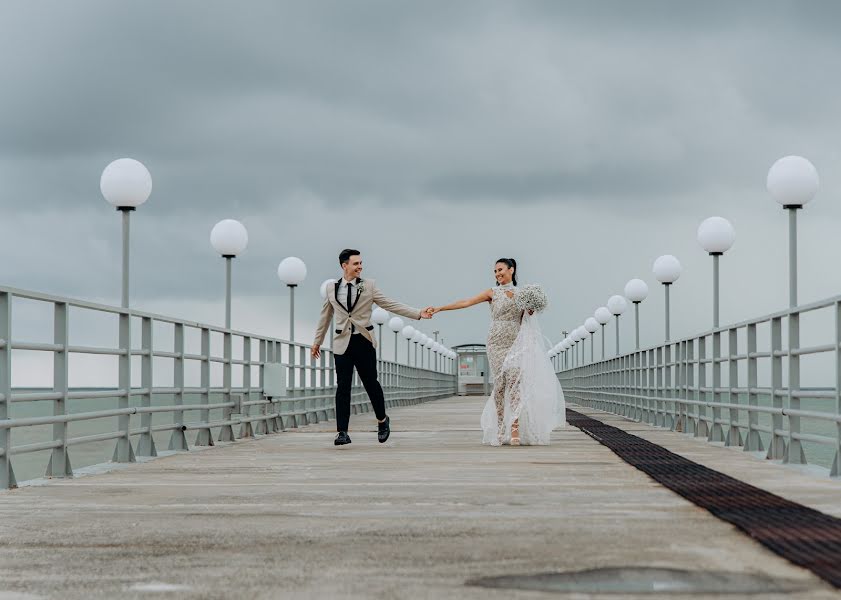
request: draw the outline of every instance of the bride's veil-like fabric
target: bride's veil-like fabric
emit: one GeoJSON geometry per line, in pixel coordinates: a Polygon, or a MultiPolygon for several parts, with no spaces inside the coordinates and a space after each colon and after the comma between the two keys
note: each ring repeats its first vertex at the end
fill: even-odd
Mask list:
{"type": "Polygon", "coordinates": [[[520,443],[528,445],[544,445],[549,443],[552,430],[565,424],[565,401],[562,389],[547,354],[548,348],[540,329],[537,317],[524,314],[518,335],[503,362],[502,371],[506,377],[496,376],[495,386],[505,381],[504,406],[504,426],[501,432],[499,428],[496,404],[492,393],[482,414],[483,443],[497,445],[510,441],[512,420],[519,419],[520,443]]]}

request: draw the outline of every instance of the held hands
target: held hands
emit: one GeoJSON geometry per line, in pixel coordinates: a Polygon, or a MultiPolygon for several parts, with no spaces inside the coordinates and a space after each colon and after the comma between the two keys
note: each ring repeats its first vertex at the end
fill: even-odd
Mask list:
{"type": "Polygon", "coordinates": [[[438,312],[441,310],[435,307],[429,306],[424,309],[421,313],[421,319],[430,319],[438,312]]]}
{"type": "Polygon", "coordinates": [[[320,358],[320,345],[318,344],[314,344],[311,348],[311,357],[315,359],[316,359],[320,358]]]}

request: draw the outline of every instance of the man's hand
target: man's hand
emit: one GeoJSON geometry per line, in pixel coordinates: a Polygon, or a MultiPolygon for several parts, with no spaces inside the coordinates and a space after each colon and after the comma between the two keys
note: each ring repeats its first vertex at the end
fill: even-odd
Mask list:
{"type": "Polygon", "coordinates": [[[315,359],[321,358],[320,357],[320,344],[314,344],[311,348],[311,357],[315,359]]]}
{"type": "Polygon", "coordinates": [[[420,314],[422,320],[423,319],[431,319],[433,315],[434,315],[436,311],[433,307],[427,307],[422,310],[420,314]]]}

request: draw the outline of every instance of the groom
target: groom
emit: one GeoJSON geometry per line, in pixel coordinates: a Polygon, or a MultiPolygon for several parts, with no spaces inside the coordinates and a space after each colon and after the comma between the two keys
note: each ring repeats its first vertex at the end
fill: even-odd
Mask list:
{"type": "Polygon", "coordinates": [[[364,280],[360,277],[363,268],[360,251],[346,248],[339,255],[343,276],[328,293],[324,303],[311,352],[312,357],[320,358],[320,349],[335,312],[335,335],[333,346],[337,376],[336,406],[337,436],[333,443],[338,446],[351,443],[348,430],[353,371],[355,367],[373,407],[378,421],[378,441],[383,444],[390,436],[390,418],[386,415],[383,390],[377,379],[376,343],[371,332],[374,328],[370,321],[374,302],[383,309],[411,319],[432,318],[428,310],[420,311],[385,297],[378,288],[374,280],[364,280]]]}

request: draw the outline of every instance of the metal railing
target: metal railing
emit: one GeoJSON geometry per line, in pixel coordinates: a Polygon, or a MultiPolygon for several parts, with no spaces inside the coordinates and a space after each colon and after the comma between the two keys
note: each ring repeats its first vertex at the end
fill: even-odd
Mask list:
{"type": "MultiPolygon", "coordinates": [[[[0,286],[0,488],[16,487],[13,457],[42,451],[51,453],[45,473],[50,477],[72,477],[71,447],[114,440],[113,462],[133,462],[136,456],[157,456],[154,434],[169,431],[168,450],[189,451],[186,431],[196,431],[195,447],[214,445],[214,439],[225,442],[334,418],[335,373],[333,352],[325,348],[318,360],[311,358],[307,345],[164,316],[0,286]],[[74,354],[117,358],[117,386],[83,390],[70,388],[70,359],[74,354]],[[33,301],[53,307],[53,339],[50,343],[26,341],[14,336],[13,311],[16,300],[33,301]],[[109,315],[116,321],[117,347],[73,345],[70,338],[71,309],[109,315]],[[12,357],[16,350],[53,354],[52,387],[26,391],[12,387],[12,357]],[[278,398],[263,395],[265,366],[274,363],[284,365],[286,373],[286,393],[278,398]],[[71,437],[71,424],[117,418],[117,429],[71,437]],[[48,440],[14,445],[15,439],[23,429],[52,424],[52,434],[48,440]],[[12,407],[36,403],[49,403],[52,415],[17,417],[12,407]],[[73,412],[68,405],[74,401],[116,401],[116,405],[98,409],[73,412]],[[172,385],[154,386],[155,374],[162,360],[168,362],[172,385]],[[171,328],[171,346],[162,350],[153,338],[153,332],[160,326],[171,328]],[[139,386],[132,385],[133,358],[139,358],[139,386]],[[211,352],[213,337],[221,336],[221,354],[211,352]],[[153,424],[153,416],[171,414],[171,422],[153,424]],[[140,345],[133,344],[132,331],[139,320],[140,345]],[[198,365],[198,381],[192,385],[187,380],[198,365]],[[197,348],[190,348],[187,339],[198,337],[197,348]]],[[[387,406],[401,406],[455,395],[455,375],[379,360],[379,371],[387,406]]],[[[352,396],[352,414],[370,411],[367,396],[355,378],[352,396]]]]}
{"type": "Polygon", "coordinates": [[[574,366],[560,369],[558,375],[567,397],[579,404],[615,413],[625,417],[731,446],[742,446],[745,451],[758,452],[767,450],[766,457],[790,464],[806,464],[808,455],[822,459],[807,461],[828,467],[832,477],[841,476],[841,295],[832,298],[728,326],[717,328],[692,337],[586,364],[583,350],[564,359],[574,366]],[[815,364],[810,373],[832,379],[832,385],[807,387],[801,385],[801,362],[808,359],[832,364],[815,364]],[[809,332],[825,336],[821,343],[801,347],[801,321],[806,317],[816,320],[809,332]]]}

